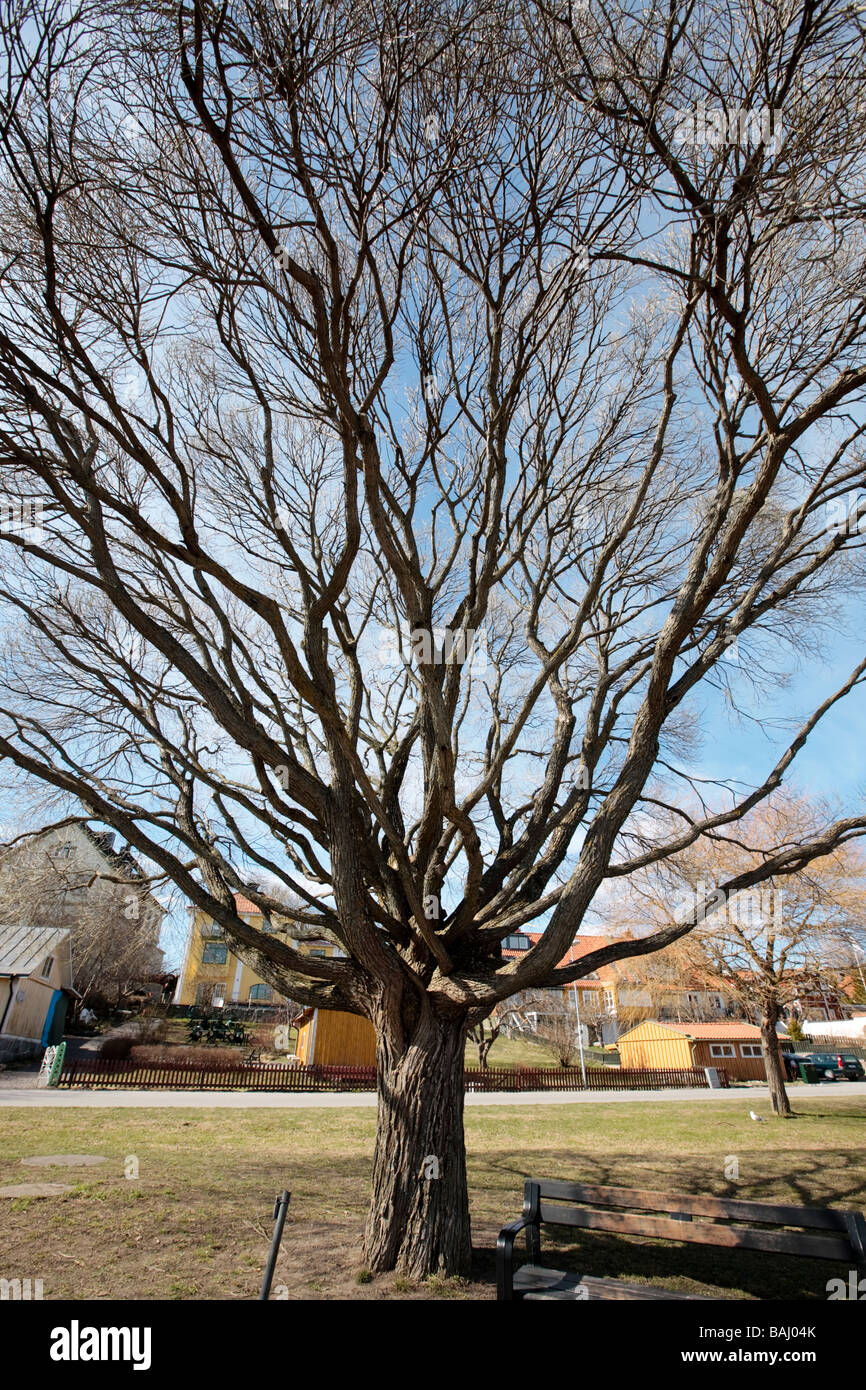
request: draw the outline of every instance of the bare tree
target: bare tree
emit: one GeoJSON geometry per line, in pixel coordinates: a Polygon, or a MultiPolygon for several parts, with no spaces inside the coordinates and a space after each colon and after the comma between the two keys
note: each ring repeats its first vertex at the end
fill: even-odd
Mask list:
{"type": "Polygon", "coordinates": [[[555,1012],[547,1012],[539,1017],[536,1035],[554,1051],[562,1068],[568,1068],[574,1066],[580,1054],[578,1035],[579,1026],[575,1014],[565,1009],[555,1012]]]}
{"type": "Polygon", "coordinates": [[[495,1009],[494,1016],[497,1033],[504,1027],[516,1030],[523,1039],[555,1053],[562,1067],[571,1066],[579,1051],[577,1014],[561,992],[540,989],[523,991],[495,1009]]]}
{"type": "Polygon", "coordinates": [[[108,1005],[117,1005],[128,986],[163,972],[164,964],[159,939],[162,911],[150,895],[146,879],[110,867],[94,868],[95,856],[85,861],[75,855],[58,854],[59,838],[37,832],[25,835],[0,848],[0,923],[66,927],[70,932],[74,987],[80,995],[75,1008],[92,1005],[101,999],[108,1005]]]}
{"type": "Polygon", "coordinates": [[[772,877],[759,887],[727,893],[715,887],[773,856],[780,844],[799,844],[821,820],[820,809],[792,793],[779,793],[741,819],[734,834],[700,842],[682,855],[668,861],[662,870],[635,881],[645,925],[659,928],[692,916],[695,902],[702,901],[704,919],[694,930],[656,958],[673,978],[696,978],[730,998],[741,1015],[758,1023],[773,1112],[787,1118],[792,1114],[780,1052],[778,1025],[806,993],[818,991],[832,964],[857,936],[863,940],[866,899],[866,863],[858,846],[846,844],[777,883],[772,877]]]}
{"type": "Polygon", "coordinates": [[[487,1071],[489,1054],[495,1042],[500,1035],[502,1026],[502,1022],[496,1010],[492,1014],[468,1029],[468,1037],[475,1044],[477,1051],[479,1068],[487,1071]]]}
{"type": "MultiPolygon", "coordinates": [[[[842,596],[861,590],[861,541],[850,503],[863,479],[862,111],[849,96],[864,37],[861,20],[840,6],[709,4],[684,10],[593,5],[576,27],[569,5],[459,0],[453,5],[183,0],[23,1],[3,20],[0,131],[0,453],[5,495],[0,751],[16,788],[36,777],[53,789],[59,815],[72,808],[116,829],[226,931],[239,955],[286,997],[367,1015],[378,1033],[379,1120],[364,1259],[371,1270],[465,1271],[471,1251],[462,1121],[466,1032],[517,991],[564,986],[610,962],[670,945],[691,923],[613,945],[558,969],[599,890],[734,824],[779,785],[814,728],[865,678],[866,660],[798,718],[752,783],[708,788],[699,812],[656,834],[658,804],[683,805],[695,781],[700,699],[725,695],[748,713],[795,662],[816,657],[842,596]],[[274,911],[262,870],[303,902],[303,923],[339,943],[341,958],[306,957],[237,916],[233,890],[274,911]],[[501,956],[502,939],[535,920],[546,930],[518,960],[501,956]],[[770,137],[758,107],[784,111],[784,138],[770,137]]],[[[778,881],[866,828],[862,806],[843,806],[801,842],[781,844],[725,887],[778,881]]]]}

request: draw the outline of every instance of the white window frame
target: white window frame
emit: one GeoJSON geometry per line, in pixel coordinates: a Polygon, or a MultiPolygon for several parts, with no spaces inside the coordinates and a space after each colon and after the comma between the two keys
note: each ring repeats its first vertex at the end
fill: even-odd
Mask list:
{"type": "Polygon", "coordinates": [[[740,1053],[742,1058],[763,1058],[763,1049],[761,1044],[753,1043],[745,1043],[740,1045],[740,1053]]]}
{"type": "Polygon", "coordinates": [[[710,1056],[714,1058],[724,1059],[722,1058],[733,1059],[736,1057],[735,1046],[731,1043],[710,1043],[710,1056]]]}

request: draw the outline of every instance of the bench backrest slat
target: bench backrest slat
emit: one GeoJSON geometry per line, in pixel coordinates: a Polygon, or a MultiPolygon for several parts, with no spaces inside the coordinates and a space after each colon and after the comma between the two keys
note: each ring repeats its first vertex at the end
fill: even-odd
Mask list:
{"type": "Polygon", "coordinates": [[[721,1198],[574,1183],[554,1180],[534,1180],[539,1182],[542,1199],[590,1204],[614,1209],[631,1208],[672,1216],[676,1214],[722,1219],[739,1220],[833,1231],[848,1232],[845,1210],[822,1209],[721,1198]]]}
{"type": "Polygon", "coordinates": [[[851,1242],[847,1235],[760,1229],[703,1222],[679,1221],[670,1217],[552,1204],[541,1197],[540,1218],[543,1223],[637,1235],[689,1243],[736,1249],[756,1249],[782,1254],[808,1256],[844,1262],[852,1257],[851,1242]]]}

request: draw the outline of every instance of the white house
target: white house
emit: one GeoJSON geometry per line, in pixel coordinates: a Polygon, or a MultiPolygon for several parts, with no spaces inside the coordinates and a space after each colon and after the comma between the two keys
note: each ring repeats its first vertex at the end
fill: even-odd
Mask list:
{"type": "Polygon", "coordinates": [[[14,925],[0,928],[0,1060],[38,1055],[43,1048],[63,1039],[68,1005],[76,993],[72,987],[71,934],[67,928],[14,925]]]}

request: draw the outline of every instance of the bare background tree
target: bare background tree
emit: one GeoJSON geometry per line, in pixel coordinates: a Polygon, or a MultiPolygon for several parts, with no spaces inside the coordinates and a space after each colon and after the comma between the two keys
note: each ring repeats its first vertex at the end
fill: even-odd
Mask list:
{"type": "Polygon", "coordinates": [[[578,1024],[576,1013],[564,1005],[558,1008],[555,1004],[539,1017],[536,1030],[536,1036],[546,1043],[555,1054],[562,1068],[573,1067],[580,1056],[580,1046],[578,1036],[578,1024]]]}
{"type": "Polygon", "coordinates": [[[0,924],[67,927],[70,933],[74,986],[80,996],[75,1009],[117,1006],[125,989],[166,971],[159,943],[162,910],[150,893],[140,869],[95,836],[91,837],[74,823],[53,833],[23,837],[0,849],[0,924]]]}
{"type": "MultiPolygon", "coordinates": [[[[57,803],[113,828],[224,928],[240,955],[284,996],[367,1015],[378,1032],[379,1120],[364,1260],[371,1270],[463,1272],[472,1255],[461,1114],[465,1035],[515,992],[563,986],[614,960],[660,949],[689,931],[688,922],[611,946],[557,969],[599,892],[735,823],[777,788],[816,726],[863,683],[866,661],[830,685],[820,648],[862,594],[862,542],[854,516],[864,474],[863,115],[854,95],[864,24],[842,4],[712,3],[685,8],[458,1],[454,4],[170,0],[22,1],[3,18],[0,129],[0,453],[4,494],[0,748],[13,795],[40,778],[57,803]],[[784,723],[751,783],[698,781],[704,720],[753,719],[788,672],[811,660],[821,693],[784,723]],[[302,923],[339,941],[343,958],[307,958],[236,916],[233,890],[273,911],[263,871],[303,902],[302,923]],[[501,956],[502,939],[533,920],[546,930],[519,960],[501,956]]],[[[866,829],[863,804],[840,804],[802,840],[780,843],[722,885],[726,891],[781,879],[866,829]]]]}
{"type": "Polygon", "coordinates": [[[480,1069],[487,1070],[489,1054],[494,1044],[501,1033],[502,1023],[498,1007],[491,1014],[487,1019],[483,1019],[468,1029],[468,1036],[477,1048],[478,1064],[480,1069]]]}
{"type": "Polygon", "coordinates": [[[830,982],[832,968],[850,958],[851,942],[866,942],[866,864],[859,846],[847,844],[778,882],[766,880],[760,890],[748,889],[724,898],[721,892],[710,898],[716,884],[732,879],[775,853],[778,844],[802,842],[822,819],[822,809],[803,798],[780,792],[744,817],[733,834],[697,844],[647,877],[636,876],[631,885],[645,928],[661,929],[691,915],[693,901],[707,903],[705,920],[659,959],[673,976],[698,978],[733,1002],[740,1014],[759,1023],[772,1109],[786,1118],[792,1114],[780,1053],[778,1026],[797,1003],[830,982]]]}

